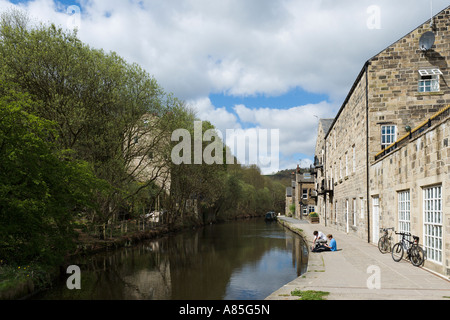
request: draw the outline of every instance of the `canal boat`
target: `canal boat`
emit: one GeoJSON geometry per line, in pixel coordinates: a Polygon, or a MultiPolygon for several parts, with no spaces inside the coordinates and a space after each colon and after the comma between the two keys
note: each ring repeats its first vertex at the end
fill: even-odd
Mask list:
{"type": "Polygon", "coordinates": [[[267,221],[276,221],[277,219],[276,213],[274,212],[268,212],[267,214],[266,212],[265,219],[267,221]]]}

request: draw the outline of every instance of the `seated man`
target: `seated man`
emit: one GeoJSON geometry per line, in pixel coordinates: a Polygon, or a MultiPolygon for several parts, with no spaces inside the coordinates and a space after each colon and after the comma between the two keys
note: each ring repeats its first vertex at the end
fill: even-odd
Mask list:
{"type": "Polygon", "coordinates": [[[328,236],[327,236],[330,241],[330,243],[329,245],[325,244],[324,246],[326,247],[326,251],[337,251],[337,245],[336,241],[330,233],[328,236]]]}
{"type": "Polygon", "coordinates": [[[313,234],[314,235],[313,244],[311,249],[314,251],[317,248],[321,246],[325,243],[327,242],[326,236],[321,232],[319,231],[314,231],[313,234]]]}

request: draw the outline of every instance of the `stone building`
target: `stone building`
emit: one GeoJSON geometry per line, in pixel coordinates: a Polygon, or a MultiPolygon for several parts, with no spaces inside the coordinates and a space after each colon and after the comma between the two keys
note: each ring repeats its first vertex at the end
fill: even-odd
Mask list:
{"type": "Polygon", "coordinates": [[[386,152],[380,153],[370,167],[370,194],[372,198],[372,214],[374,222],[372,233],[376,233],[375,227],[395,227],[396,231],[411,233],[420,237],[420,241],[427,255],[426,267],[450,277],[450,269],[449,265],[450,253],[450,151],[449,143],[450,133],[450,105],[449,105],[420,125],[399,141],[386,152]]]}
{"type": "Polygon", "coordinates": [[[285,210],[285,214],[286,216],[290,216],[291,215],[290,208],[293,202],[292,195],[293,197],[292,188],[293,187],[286,187],[286,199],[285,204],[286,202],[285,210]]]}
{"type": "Polygon", "coordinates": [[[299,219],[303,219],[311,213],[316,211],[316,199],[317,197],[315,187],[315,180],[313,175],[309,172],[301,172],[300,168],[297,169],[293,176],[293,184],[296,186],[292,189],[295,194],[293,198],[293,202],[295,205],[295,212],[294,216],[299,219]]]}
{"type": "Polygon", "coordinates": [[[331,180],[325,179],[323,167],[325,163],[325,137],[329,130],[334,120],[335,119],[320,119],[319,121],[318,132],[315,149],[316,153],[314,161],[314,169],[313,174],[315,177],[315,191],[316,206],[317,210],[321,212],[324,219],[328,217],[325,210],[328,208],[324,204],[332,197],[333,193],[333,181],[331,180]]]}
{"type": "Polygon", "coordinates": [[[450,102],[449,74],[450,42],[449,22],[450,16],[450,6],[370,59],[365,63],[337,115],[327,130],[323,120],[319,126],[315,168],[318,210],[322,223],[366,239],[372,243],[378,243],[380,227],[394,227],[398,230],[409,230],[421,237],[421,242],[429,255],[427,266],[442,273],[447,273],[450,256],[450,202],[449,183],[450,177],[448,139],[449,135],[447,106],[450,102]],[[424,38],[434,38],[434,45],[427,50],[420,46],[424,38]]]}
{"type": "MultiPolygon", "coordinates": [[[[293,216],[298,219],[304,219],[308,214],[312,212],[316,212],[316,202],[317,196],[314,177],[311,172],[300,169],[297,165],[297,170],[292,173],[292,185],[290,189],[292,193],[291,197],[286,196],[286,209],[288,205],[294,204],[295,208],[293,216]]],[[[287,208],[286,213],[290,215],[290,213],[287,208]]]]}

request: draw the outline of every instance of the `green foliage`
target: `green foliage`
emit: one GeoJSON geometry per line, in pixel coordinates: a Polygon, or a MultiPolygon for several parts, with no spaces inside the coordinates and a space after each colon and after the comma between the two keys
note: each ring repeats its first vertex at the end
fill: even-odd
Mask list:
{"type": "Polygon", "coordinates": [[[27,95],[11,92],[0,97],[0,256],[9,262],[23,263],[42,260],[50,262],[60,257],[70,247],[72,236],[71,223],[74,218],[74,208],[82,210],[90,205],[91,188],[97,184],[87,163],[76,161],[70,161],[72,155],[67,151],[61,151],[56,148],[56,136],[53,123],[26,112],[34,109],[35,105],[27,95]]]}
{"type": "Polygon", "coordinates": [[[295,204],[291,204],[289,207],[289,210],[291,214],[294,214],[295,212],[295,204]]]}
{"type": "MultiPolygon", "coordinates": [[[[138,65],[128,63],[114,52],[109,53],[89,47],[78,39],[76,32],[68,32],[54,25],[31,26],[26,15],[13,11],[0,16],[0,256],[9,263],[26,263],[33,261],[56,262],[73,247],[74,227],[75,220],[103,223],[116,218],[121,212],[136,216],[154,209],[158,202],[168,213],[168,223],[191,220],[205,222],[248,215],[263,215],[268,211],[282,212],[284,205],[284,185],[273,178],[263,176],[257,166],[225,165],[173,165],[170,155],[174,144],[170,140],[172,132],[183,127],[193,134],[195,115],[184,103],[163,90],[154,78],[138,65]]],[[[215,128],[208,122],[203,122],[203,132],[215,128]]]]}

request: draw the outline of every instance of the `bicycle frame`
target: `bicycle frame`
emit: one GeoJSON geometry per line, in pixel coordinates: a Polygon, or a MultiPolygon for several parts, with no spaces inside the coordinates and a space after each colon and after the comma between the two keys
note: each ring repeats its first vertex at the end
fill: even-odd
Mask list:
{"type": "Polygon", "coordinates": [[[395,234],[398,234],[402,236],[402,239],[398,242],[401,242],[404,249],[409,251],[412,246],[414,245],[418,245],[419,241],[419,237],[413,235],[409,233],[405,233],[399,232],[400,233],[395,232],[395,234]],[[413,237],[413,241],[405,238],[407,237],[411,237],[411,236],[413,237]]]}

